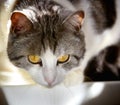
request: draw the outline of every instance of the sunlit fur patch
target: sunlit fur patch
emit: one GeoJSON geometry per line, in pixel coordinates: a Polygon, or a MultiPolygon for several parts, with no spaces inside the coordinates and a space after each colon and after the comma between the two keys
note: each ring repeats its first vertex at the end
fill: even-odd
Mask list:
{"type": "Polygon", "coordinates": [[[53,5],[53,7],[52,7],[52,12],[43,8],[41,11],[37,8],[33,6],[29,6],[27,8],[24,8],[19,10],[14,10],[14,12],[20,12],[22,13],[28,17],[28,19],[30,19],[31,21],[37,21],[37,17],[41,17],[45,15],[53,15],[53,13],[59,13],[60,12],[60,6],[57,6],[57,5],[53,5]],[[52,13],[52,12],[54,12],[52,13]]]}

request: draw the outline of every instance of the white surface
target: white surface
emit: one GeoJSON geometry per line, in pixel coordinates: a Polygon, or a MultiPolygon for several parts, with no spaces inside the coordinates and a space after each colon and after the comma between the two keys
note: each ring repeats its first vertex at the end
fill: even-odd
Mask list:
{"type": "Polygon", "coordinates": [[[39,85],[17,86],[7,87],[3,87],[3,89],[7,98],[9,105],[81,105],[82,102],[89,99],[93,98],[101,93],[104,87],[104,83],[97,83],[93,84],[89,83],[84,83],[86,84],[77,85],[73,87],[66,87],[62,85],[54,87],[55,88],[49,88],[51,89],[40,87],[39,85]],[[93,91],[94,95],[91,96],[91,94],[93,91]],[[94,88],[98,91],[96,91],[94,92],[94,88]]]}

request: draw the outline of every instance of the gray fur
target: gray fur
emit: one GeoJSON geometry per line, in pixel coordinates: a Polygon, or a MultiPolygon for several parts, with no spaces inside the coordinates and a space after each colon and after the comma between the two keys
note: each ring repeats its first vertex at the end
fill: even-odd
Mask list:
{"type": "MultiPolygon", "coordinates": [[[[54,81],[52,86],[57,84],[64,80],[65,75],[70,71],[75,68],[80,66],[80,70],[83,72],[88,63],[90,59],[97,55],[103,50],[109,46],[114,44],[118,42],[120,37],[119,38],[120,31],[118,30],[120,13],[117,13],[120,7],[119,0],[66,0],[70,5],[62,5],[64,1],[52,0],[17,0],[17,4],[13,10],[13,12],[17,10],[18,11],[23,12],[27,9],[33,11],[28,14],[25,14],[30,22],[31,27],[29,31],[21,32],[23,31],[13,30],[11,29],[9,37],[8,50],[8,54],[10,59],[16,66],[24,68],[29,72],[35,81],[46,86],[50,85],[46,83],[46,78],[52,78],[54,81]],[[55,65],[50,65],[46,63],[47,59],[43,60],[43,67],[39,65],[33,65],[28,61],[27,56],[33,54],[42,56],[47,53],[49,47],[51,52],[54,59],[55,65]],[[65,54],[69,54],[71,56],[69,61],[63,64],[57,65],[57,58],[65,54]],[[79,11],[84,11],[85,16],[85,20],[80,23],[74,15],[79,11]],[[54,6],[58,6],[56,7],[53,9],[54,6]]],[[[100,61],[100,65],[102,64],[100,61]]],[[[49,57],[48,60],[49,62],[49,57]]]]}
{"type": "MultiPolygon", "coordinates": [[[[75,22],[74,18],[76,17],[72,18],[73,11],[70,11],[65,9],[61,6],[54,2],[47,1],[41,0],[38,1],[36,0],[32,2],[29,2],[29,0],[26,0],[26,1],[18,3],[16,8],[14,9],[16,10],[26,9],[26,6],[34,6],[35,4],[35,8],[40,11],[34,11],[34,12],[36,15],[36,20],[32,19],[32,29],[27,32],[18,32],[11,29],[9,37],[8,48],[8,55],[13,64],[19,67],[24,68],[29,72],[29,69],[33,67],[33,66],[37,66],[39,65],[40,70],[44,67],[40,66],[39,64],[37,65],[32,64],[27,60],[28,55],[39,55],[42,57],[48,48],[50,48],[50,49],[56,58],[60,56],[65,54],[69,54],[71,56],[69,62],[65,62],[67,63],[57,65],[57,61],[56,63],[56,67],[59,68],[61,68],[66,72],[71,70],[79,65],[80,61],[83,57],[84,56],[85,48],[84,36],[82,31],[78,29],[76,29],[76,25],[78,26],[79,24],[75,22]],[[51,8],[55,5],[60,7],[60,12],[56,11],[53,11],[51,8]],[[51,14],[46,14],[41,17],[38,15],[44,10],[50,13],[51,14]],[[69,19],[67,19],[68,17],[73,19],[74,20],[69,19]]],[[[45,84],[40,82],[39,78],[38,78],[36,74],[35,76],[32,70],[31,76],[32,75],[34,80],[39,83],[48,86],[45,84]]],[[[58,84],[59,81],[58,80],[55,84],[51,84],[53,85],[58,84]]],[[[37,74],[41,73],[37,70],[37,74]]],[[[64,77],[60,77],[58,79],[62,78],[64,77]]],[[[43,66],[45,65],[47,64],[43,64],[43,66]]],[[[61,72],[63,71],[58,71],[61,72]]]]}

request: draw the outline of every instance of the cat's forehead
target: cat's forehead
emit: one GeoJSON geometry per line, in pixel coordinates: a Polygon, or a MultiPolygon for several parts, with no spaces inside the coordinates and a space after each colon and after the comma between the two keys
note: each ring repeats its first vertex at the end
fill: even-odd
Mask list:
{"type": "Polygon", "coordinates": [[[33,3],[32,5],[25,6],[22,4],[20,5],[23,5],[19,7],[18,5],[18,8],[15,9],[14,12],[21,12],[22,13],[27,17],[33,22],[37,22],[38,21],[38,17],[39,19],[42,18],[47,15],[47,16],[51,16],[50,17],[54,15],[59,15],[60,11],[61,13],[61,9],[62,7],[60,5],[56,4],[50,2],[42,4],[42,2],[38,2],[38,4],[33,3]]]}
{"type": "Polygon", "coordinates": [[[37,22],[37,18],[41,18],[47,15],[48,16],[58,15],[60,12],[60,7],[56,5],[52,5],[54,6],[51,6],[50,10],[49,8],[44,9],[46,8],[43,8],[39,9],[33,6],[32,6],[27,7],[29,8],[22,10],[27,12],[30,13],[29,18],[34,19],[34,22],[36,20],[37,22]],[[31,15],[31,16],[30,17],[30,15],[31,15]]]}

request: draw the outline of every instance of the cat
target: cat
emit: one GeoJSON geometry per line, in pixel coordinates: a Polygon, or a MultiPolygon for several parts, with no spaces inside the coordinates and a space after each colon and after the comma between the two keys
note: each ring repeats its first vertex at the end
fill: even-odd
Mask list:
{"type": "Polygon", "coordinates": [[[120,5],[120,0],[95,0],[97,1],[89,0],[67,0],[63,1],[55,0],[17,0],[14,8],[11,14],[10,20],[11,26],[9,35],[8,44],[7,50],[9,58],[13,64],[19,67],[27,70],[35,81],[43,86],[52,87],[64,81],[64,80],[72,82],[73,78],[72,77],[74,73],[81,74],[76,76],[80,79],[74,81],[84,81],[84,76],[83,74],[88,63],[90,59],[99,54],[103,50],[107,47],[119,42],[120,36],[119,25],[120,27],[120,11],[119,13],[120,5]],[[68,1],[69,5],[63,3],[68,1]],[[68,8],[71,6],[73,8],[68,8]],[[111,6],[113,7],[111,10],[111,6]]]}
{"type": "Polygon", "coordinates": [[[84,14],[83,11],[79,11],[75,12],[65,9],[60,5],[53,1],[47,0],[35,0],[33,1],[27,0],[19,1],[18,1],[10,18],[11,20],[11,28],[9,36],[8,45],[8,55],[13,64],[19,67],[26,69],[31,75],[34,80],[38,83],[44,86],[48,86],[51,87],[55,85],[61,83],[59,82],[63,81],[65,74],[70,71],[70,69],[77,67],[84,54],[85,50],[84,36],[82,31],[80,30],[84,18],[84,14]]]}

